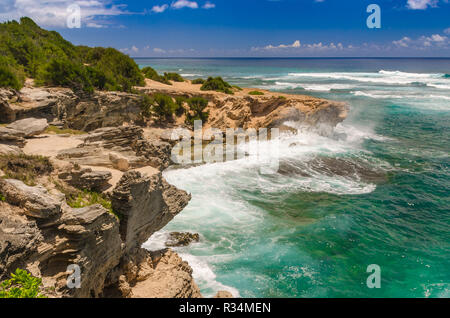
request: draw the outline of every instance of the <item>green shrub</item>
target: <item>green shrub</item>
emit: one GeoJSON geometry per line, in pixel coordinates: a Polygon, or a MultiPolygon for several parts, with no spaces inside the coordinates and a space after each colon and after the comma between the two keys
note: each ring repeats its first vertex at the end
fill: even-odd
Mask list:
{"type": "Polygon", "coordinates": [[[21,18],[20,23],[16,21],[5,22],[0,24],[0,78],[0,85],[17,88],[17,81],[11,77],[11,73],[17,77],[19,84],[23,85],[25,75],[35,79],[42,84],[68,86],[90,92],[94,87],[98,89],[131,91],[133,86],[144,85],[143,77],[136,63],[128,56],[112,48],[91,48],[84,46],[76,46],[65,40],[59,33],[42,29],[29,18],[21,18]],[[9,72],[5,72],[5,68],[1,66],[4,59],[8,59],[9,72]],[[47,73],[54,71],[59,73],[53,76],[47,73]]]}
{"type": "Polygon", "coordinates": [[[208,105],[208,100],[202,97],[192,97],[187,100],[190,110],[187,114],[186,119],[186,123],[193,125],[191,124],[193,124],[195,120],[201,120],[205,123],[207,121],[209,116],[209,112],[205,112],[204,110],[208,105]],[[192,112],[193,114],[190,113],[192,112]]]}
{"type": "Polygon", "coordinates": [[[233,85],[232,88],[236,89],[236,90],[240,91],[244,90],[242,88],[236,85],[233,85]]]}
{"type": "Polygon", "coordinates": [[[183,96],[179,96],[175,98],[175,101],[177,105],[177,108],[175,114],[179,117],[185,113],[185,111],[184,104],[187,103],[188,98],[187,98],[183,96]]]}
{"type": "Polygon", "coordinates": [[[14,155],[10,154],[8,155],[0,155],[0,168],[5,174],[4,178],[18,179],[22,181],[28,185],[35,185],[35,181],[37,177],[50,174],[53,170],[53,166],[50,161],[49,158],[41,156],[35,156],[22,154],[20,155],[14,155]]]}
{"type": "Polygon", "coordinates": [[[204,83],[201,87],[200,89],[204,91],[208,91],[209,90],[221,92],[228,94],[233,94],[232,87],[229,83],[225,82],[221,77],[212,78],[214,77],[209,77],[204,83]]]}
{"type": "Polygon", "coordinates": [[[156,116],[160,121],[163,120],[171,120],[173,115],[179,106],[173,101],[172,97],[169,96],[164,94],[158,93],[157,93],[152,96],[151,111],[152,115],[156,116]]]}
{"type": "Polygon", "coordinates": [[[190,82],[193,84],[204,84],[205,82],[205,80],[201,78],[197,78],[199,79],[195,79],[190,82]]]}
{"type": "Polygon", "coordinates": [[[55,58],[45,65],[43,71],[38,74],[37,83],[39,85],[51,85],[68,87],[73,89],[76,91],[93,92],[93,86],[85,67],[80,63],[75,63],[65,58],[56,59],[55,58]]]}
{"type": "Polygon", "coordinates": [[[145,77],[146,78],[163,83],[163,84],[172,85],[172,83],[164,76],[159,75],[154,69],[148,66],[146,67],[145,67],[141,70],[145,77]]]}
{"type": "Polygon", "coordinates": [[[180,82],[184,82],[185,81],[183,77],[180,74],[176,73],[164,73],[164,78],[165,78],[170,81],[180,82]]]}
{"type": "Polygon", "coordinates": [[[11,278],[5,281],[0,284],[0,298],[45,298],[45,295],[41,294],[40,290],[42,286],[42,280],[39,278],[33,276],[26,271],[21,269],[16,269],[15,273],[11,273],[11,278]]]}
{"type": "Polygon", "coordinates": [[[247,94],[252,95],[264,95],[264,93],[259,91],[251,91],[247,94]]]}
{"type": "Polygon", "coordinates": [[[25,75],[23,71],[22,67],[18,66],[14,60],[1,56],[0,57],[0,87],[5,87],[5,88],[9,87],[18,90],[22,89],[25,79],[25,75]]]}
{"type": "Polygon", "coordinates": [[[6,201],[6,199],[4,195],[0,193],[0,201],[2,201],[2,202],[6,201]]]}

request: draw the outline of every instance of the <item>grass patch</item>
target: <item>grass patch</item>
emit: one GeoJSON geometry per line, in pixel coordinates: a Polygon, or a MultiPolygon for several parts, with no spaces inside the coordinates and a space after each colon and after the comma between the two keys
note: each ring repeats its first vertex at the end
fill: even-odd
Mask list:
{"type": "Polygon", "coordinates": [[[278,96],[278,99],[282,100],[286,100],[287,98],[284,96],[278,96]]]}
{"type": "Polygon", "coordinates": [[[6,199],[0,192],[0,200],[1,202],[5,202],[6,200],[6,199]]]}
{"type": "Polygon", "coordinates": [[[0,155],[0,168],[6,175],[2,178],[9,179],[16,179],[20,180],[26,184],[30,186],[34,186],[36,177],[50,174],[53,170],[53,166],[50,161],[49,158],[41,156],[34,156],[22,154],[20,155],[0,155]]]}
{"type": "Polygon", "coordinates": [[[119,220],[123,217],[118,213],[114,212],[112,208],[112,204],[109,198],[105,195],[101,193],[85,190],[81,191],[77,191],[69,194],[65,190],[67,204],[73,208],[80,208],[87,207],[92,205],[99,204],[105,208],[110,213],[116,216],[119,220]]]}
{"type": "Polygon", "coordinates": [[[86,134],[85,132],[77,130],[69,129],[67,128],[65,129],[50,125],[45,131],[45,133],[52,134],[58,134],[56,135],[62,134],[79,135],[86,134]]]}
{"type": "Polygon", "coordinates": [[[251,91],[247,94],[252,95],[264,95],[264,93],[259,91],[251,91]]]}
{"type": "Polygon", "coordinates": [[[236,85],[233,85],[232,88],[238,90],[238,91],[242,91],[243,89],[240,87],[236,85]]]}
{"type": "Polygon", "coordinates": [[[39,278],[33,276],[25,270],[20,269],[16,269],[15,273],[11,273],[11,278],[5,281],[0,284],[0,298],[46,298],[46,296],[41,294],[40,290],[42,286],[42,280],[39,278]]]}

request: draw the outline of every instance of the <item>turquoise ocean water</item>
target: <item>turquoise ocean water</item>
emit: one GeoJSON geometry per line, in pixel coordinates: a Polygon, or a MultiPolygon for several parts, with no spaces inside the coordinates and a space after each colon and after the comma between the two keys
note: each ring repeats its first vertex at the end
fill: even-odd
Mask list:
{"type": "Polygon", "coordinates": [[[164,175],[169,182],[193,194],[191,202],[167,227],[152,236],[145,246],[149,249],[161,248],[169,231],[188,231],[200,233],[201,242],[176,250],[194,268],[194,276],[205,296],[210,296],[219,290],[230,290],[235,296],[248,297],[450,297],[450,74],[450,59],[136,59],[141,66],[150,65],[159,71],[175,71],[190,79],[218,75],[239,86],[254,87],[295,94],[304,94],[348,102],[350,106],[349,117],[326,137],[302,129],[297,135],[280,137],[280,169],[276,175],[261,175],[258,168],[238,161],[165,171],[164,175]],[[366,286],[367,268],[372,263],[381,267],[381,289],[370,289],[366,286]]]}

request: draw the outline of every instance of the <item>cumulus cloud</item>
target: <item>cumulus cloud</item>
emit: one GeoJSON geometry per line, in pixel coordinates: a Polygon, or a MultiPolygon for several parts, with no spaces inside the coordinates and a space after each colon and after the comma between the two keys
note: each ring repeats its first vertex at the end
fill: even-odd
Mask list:
{"type": "Polygon", "coordinates": [[[204,9],[211,9],[216,7],[216,5],[208,1],[201,7],[204,9]]]}
{"type": "Polygon", "coordinates": [[[171,5],[172,8],[177,9],[187,8],[196,9],[198,8],[198,3],[194,1],[182,0],[178,0],[174,2],[171,5]]]}
{"type": "Polygon", "coordinates": [[[281,44],[276,46],[272,45],[268,45],[263,47],[254,47],[250,50],[255,51],[284,51],[305,52],[319,51],[330,50],[343,50],[345,46],[341,43],[331,43],[327,44],[320,42],[317,43],[303,44],[298,40],[297,40],[291,44],[281,44]]]}
{"type": "Polygon", "coordinates": [[[31,18],[40,25],[44,27],[66,27],[67,19],[70,13],[67,11],[68,7],[75,4],[79,6],[81,10],[81,18],[82,26],[97,28],[111,25],[111,22],[107,19],[113,16],[132,14],[126,10],[126,5],[122,4],[114,4],[109,0],[104,1],[90,0],[79,1],[65,0],[2,0],[0,7],[0,21],[17,20],[21,17],[26,16],[31,18]]]}
{"type": "Polygon", "coordinates": [[[165,11],[169,6],[166,4],[160,6],[158,5],[153,6],[152,10],[150,11],[157,13],[161,13],[165,11]]]}
{"type": "Polygon", "coordinates": [[[446,29],[444,31],[445,34],[450,34],[450,27],[446,29]]]}
{"type": "Polygon", "coordinates": [[[429,7],[436,7],[438,2],[438,0],[408,0],[407,2],[407,6],[409,9],[416,10],[424,10],[428,8],[429,7]]]}
{"type": "Polygon", "coordinates": [[[421,36],[415,39],[410,38],[406,36],[399,40],[393,41],[394,46],[402,48],[422,49],[431,48],[448,48],[450,44],[449,38],[447,36],[438,34],[434,34],[430,36],[421,36]]]}

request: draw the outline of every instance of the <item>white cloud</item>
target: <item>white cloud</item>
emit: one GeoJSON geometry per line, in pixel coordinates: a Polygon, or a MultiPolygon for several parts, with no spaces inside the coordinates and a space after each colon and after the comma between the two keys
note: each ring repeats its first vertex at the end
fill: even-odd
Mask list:
{"type": "Polygon", "coordinates": [[[446,29],[444,31],[445,34],[450,34],[450,27],[446,29]]]}
{"type": "Polygon", "coordinates": [[[162,53],[160,54],[165,53],[166,53],[166,51],[160,48],[155,48],[154,47],[153,52],[158,53],[162,53]]]}
{"type": "Polygon", "coordinates": [[[150,11],[157,13],[161,13],[165,11],[169,6],[166,4],[160,6],[158,5],[153,6],[152,10],[150,11]]]}
{"type": "Polygon", "coordinates": [[[255,50],[271,50],[282,49],[293,48],[297,48],[301,47],[301,44],[299,40],[297,40],[293,43],[288,45],[284,44],[281,44],[277,46],[271,45],[271,44],[266,46],[262,48],[252,48],[255,50]]]}
{"type": "Polygon", "coordinates": [[[201,7],[204,9],[211,9],[216,7],[216,5],[208,1],[201,7]]]}
{"type": "Polygon", "coordinates": [[[428,8],[429,7],[436,7],[438,2],[438,0],[408,0],[407,2],[407,6],[409,9],[416,10],[424,10],[428,8]]]}
{"type": "MultiPolygon", "coordinates": [[[[284,44],[281,44],[277,46],[272,45],[268,45],[264,47],[254,47],[250,50],[255,51],[276,51],[303,52],[323,51],[328,50],[344,50],[345,48],[342,43],[331,43],[327,44],[320,42],[317,43],[303,44],[298,40],[293,43],[288,45],[284,44]]],[[[350,45],[346,49],[352,49],[356,47],[350,45]]]]}
{"type": "Polygon", "coordinates": [[[193,1],[183,0],[177,0],[171,4],[171,7],[175,9],[179,9],[187,7],[187,8],[196,9],[198,8],[198,6],[197,2],[193,1]]]}
{"type": "Polygon", "coordinates": [[[432,48],[447,48],[450,46],[450,42],[448,37],[443,35],[438,34],[434,34],[430,36],[421,36],[415,39],[408,37],[404,37],[399,40],[393,41],[394,46],[401,48],[421,49],[432,48]]]}
{"type": "Polygon", "coordinates": [[[2,0],[0,7],[0,21],[17,20],[21,17],[26,16],[31,18],[42,27],[66,27],[67,19],[68,15],[67,8],[74,4],[79,4],[81,11],[81,20],[82,26],[92,27],[94,28],[105,27],[112,24],[107,18],[131,13],[126,10],[126,5],[120,4],[114,4],[109,0],[104,1],[88,0],[81,1],[65,0],[2,0]]]}

